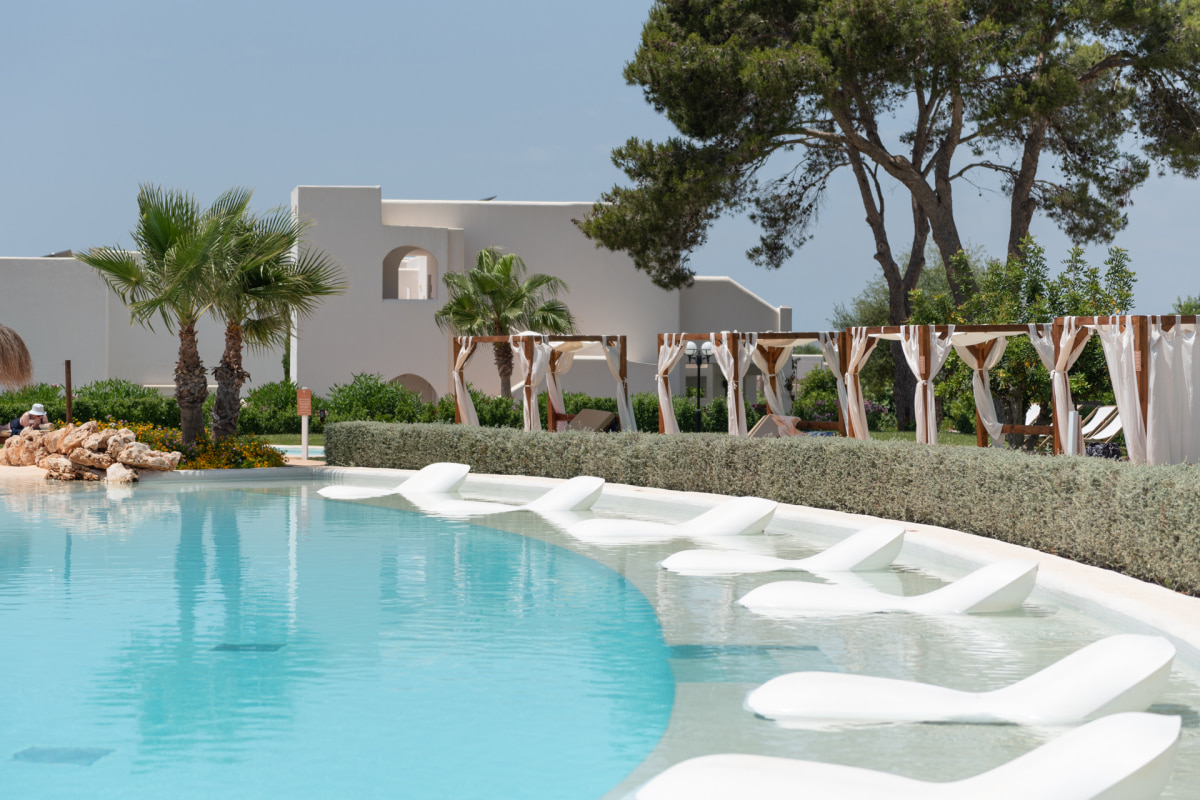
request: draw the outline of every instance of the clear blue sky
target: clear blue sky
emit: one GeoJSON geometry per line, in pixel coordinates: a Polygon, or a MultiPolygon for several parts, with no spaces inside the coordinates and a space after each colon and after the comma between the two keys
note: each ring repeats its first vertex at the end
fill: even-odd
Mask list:
{"type": "MultiPolygon", "coordinates": [[[[633,55],[650,0],[563,1],[559,0],[399,2],[150,2],[131,0],[8,4],[0,53],[0,93],[5,120],[0,132],[0,256],[28,256],[128,241],[138,183],[150,182],[193,190],[204,203],[236,183],[253,187],[259,208],[285,204],[297,184],[380,184],[385,197],[419,199],[592,200],[623,177],[609,161],[610,150],[632,136],[664,138],[671,130],[621,78],[622,65],[633,55]]],[[[747,263],[743,253],[756,239],[746,220],[723,220],[692,262],[700,274],[728,274],[775,303],[794,306],[796,328],[823,327],[834,304],[851,299],[878,270],[861,206],[848,173],[836,181],[815,236],[781,272],[769,273],[747,263]]],[[[1153,181],[1134,197],[1131,225],[1116,241],[1131,253],[1138,276],[1136,311],[1165,313],[1177,295],[1200,293],[1200,274],[1191,240],[1200,185],[1170,177],[1153,181]]],[[[1003,251],[1007,234],[1007,199],[961,187],[957,201],[966,239],[994,255],[1003,251]]],[[[1042,219],[1034,226],[1053,263],[1061,260],[1069,243],[1042,219]]],[[[896,190],[891,201],[896,223],[892,248],[905,249],[906,194],[896,190]]]]}

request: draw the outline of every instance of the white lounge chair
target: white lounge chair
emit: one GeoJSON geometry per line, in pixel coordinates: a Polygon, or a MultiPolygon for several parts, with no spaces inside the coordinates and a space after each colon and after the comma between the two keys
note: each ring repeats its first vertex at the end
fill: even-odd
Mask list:
{"type": "Polygon", "coordinates": [[[332,499],[369,499],[398,493],[425,511],[447,516],[468,517],[524,510],[538,512],[582,511],[591,508],[601,494],[605,483],[604,479],[590,476],[579,476],[563,483],[533,501],[520,505],[462,500],[448,495],[460,488],[470,470],[469,465],[444,462],[427,466],[398,486],[391,489],[345,486],[328,486],[317,491],[321,496],[332,499]]]}
{"type": "Polygon", "coordinates": [[[778,503],[761,498],[743,497],[724,502],[689,521],[675,524],[617,518],[600,518],[583,521],[568,528],[567,533],[579,539],[598,544],[631,544],[685,538],[703,538],[761,533],[773,517],[778,503]]]}
{"type": "Polygon", "coordinates": [[[1122,424],[1119,413],[1112,417],[1104,427],[1096,431],[1090,436],[1084,436],[1084,440],[1088,442],[1101,442],[1105,443],[1110,442],[1122,431],[1122,424]]]}
{"type": "Polygon", "coordinates": [[[993,613],[1017,608],[1031,592],[1036,582],[1037,562],[1011,558],[999,561],[979,569],[948,585],[925,594],[905,597],[872,590],[800,581],[782,581],[766,584],[751,591],[737,602],[756,613],[780,617],[888,612],[905,612],[931,614],[993,613]]]}
{"type": "Polygon", "coordinates": [[[555,487],[535,500],[519,505],[480,501],[463,500],[436,493],[404,493],[404,497],[426,513],[442,516],[463,518],[521,511],[529,511],[538,513],[576,512],[590,509],[601,495],[605,483],[604,479],[591,476],[577,476],[555,487]]]}
{"type": "Polygon", "coordinates": [[[387,496],[391,494],[429,493],[448,493],[456,490],[461,486],[470,470],[470,465],[448,462],[441,462],[428,465],[399,485],[391,489],[381,489],[373,487],[340,486],[326,486],[317,491],[321,496],[332,499],[363,499],[387,496]]]}
{"type": "Polygon", "coordinates": [[[1084,441],[1089,441],[1097,431],[1102,429],[1118,414],[1117,406],[1101,406],[1096,408],[1081,421],[1081,435],[1084,441]]]}
{"type": "Polygon", "coordinates": [[[1062,725],[1122,712],[1142,711],[1158,700],[1167,682],[1175,653],[1174,645],[1162,637],[1128,634],[1109,637],[1080,649],[1039,672],[1004,688],[978,693],[915,682],[843,673],[797,672],[774,678],[748,694],[746,705],[749,710],[787,726],[815,720],[841,722],[931,722],[1012,723],[1030,725],[1062,725]]]}
{"type": "Polygon", "coordinates": [[[687,575],[723,575],[789,571],[823,572],[884,569],[890,565],[902,548],[905,530],[903,525],[898,523],[885,523],[867,528],[854,534],[816,555],[801,559],[787,559],[738,551],[714,550],[689,550],[678,552],[665,559],[659,566],[670,571],[687,575]]]}
{"type": "Polygon", "coordinates": [[[964,780],[932,783],[856,767],[754,755],[710,755],[684,761],[664,771],[635,793],[636,800],[882,800],[1013,800],[1147,800],[1158,797],[1168,781],[1181,728],[1180,717],[1146,713],[1123,713],[1102,718],[1070,731],[1047,744],[994,769],[964,780]]]}

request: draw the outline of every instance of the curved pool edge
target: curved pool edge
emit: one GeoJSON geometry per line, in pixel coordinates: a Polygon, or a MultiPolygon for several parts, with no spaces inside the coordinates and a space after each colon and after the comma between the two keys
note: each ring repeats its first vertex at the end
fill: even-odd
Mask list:
{"type": "MultiPolygon", "coordinates": [[[[1011,543],[928,524],[905,522],[906,538],[903,555],[920,561],[922,568],[941,577],[952,578],[997,559],[1022,558],[1039,562],[1038,590],[1106,622],[1164,635],[1189,659],[1200,660],[1200,598],[1190,596],[1116,572],[1011,543]]],[[[296,465],[278,468],[162,472],[145,476],[156,482],[264,481],[327,477],[336,483],[348,478],[394,479],[399,483],[415,471],[377,468],[296,465]]],[[[777,518],[845,530],[878,523],[885,518],[780,503],[777,518]]],[[[688,503],[702,509],[711,507],[729,498],[719,495],[606,483],[605,494],[688,503]]],[[[473,482],[549,488],[564,482],[560,479],[524,476],[471,473],[468,479],[473,482]]]]}

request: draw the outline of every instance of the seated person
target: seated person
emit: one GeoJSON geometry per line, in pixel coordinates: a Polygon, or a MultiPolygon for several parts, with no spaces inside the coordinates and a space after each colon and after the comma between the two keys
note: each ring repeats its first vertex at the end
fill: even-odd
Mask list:
{"type": "Polygon", "coordinates": [[[39,403],[34,403],[29,411],[22,414],[19,418],[12,420],[9,424],[10,431],[12,436],[19,436],[24,428],[32,428],[36,429],[49,423],[43,404],[39,403]]]}

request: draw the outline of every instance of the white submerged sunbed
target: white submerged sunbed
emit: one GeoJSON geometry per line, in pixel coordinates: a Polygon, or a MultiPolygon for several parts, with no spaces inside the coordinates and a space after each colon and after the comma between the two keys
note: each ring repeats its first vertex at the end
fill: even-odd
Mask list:
{"type": "Polygon", "coordinates": [[[1144,800],[1158,797],[1168,781],[1181,727],[1180,717],[1145,713],[1121,713],[1090,722],[1004,765],[965,780],[938,783],[917,780],[862,768],[764,756],[735,754],[702,756],[677,764],[650,781],[635,794],[636,800],[878,800],[1144,800]]]}
{"type": "Polygon", "coordinates": [[[903,545],[905,529],[901,523],[884,523],[863,529],[816,555],[800,559],[785,559],[767,555],[725,550],[689,550],[677,552],[662,561],[660,567],[676,573],[693,576],[746,574],[785,571],[824,572],[885,569],[893,562],[903,545]]]}
{"type": "Polygon", "coordinates": [[[896,679],[813,671],[787,674],[770,680],[747,695],[746,707],[758,715],[786,725],[818,720],[840,722],[935,722],[1010,723],[1033,725],[1057,725],[1073,723],[1121,712],[1142,711],[1158,700],[1167,682],[1176,648],[1163,637],[1129,634],[1121,634],[1095,642],[1024,679],[1000,689],[979,693],[896,679]]]}
{"type": "Polygon", "coordinates": [[[573,478],[555,487],[537,499],[521,505],[464,500],[449,495],[460,488],[470,470],[469,465],[444,462],[428,465],[395,488],[387,489],[347,486],[327,486],[318,491],[321,496],[332,499],[367,499],[399,494],[426,512],[447,516],[466,517],[519,511],[548,512],[580,511],[589,509],[601,495],[605,482],[602,478],[587,476],[573,478]]]}
{"type": "Polygon", "coordinates": [[[889,612],[904,612],[930,614],[992,613],[1014,609],[1022,604],[1036,583],[1037,562],[1011,558],[999,561],[979,569],[948,585],[925,594],[905,597],[872,590],[800,581],[778,581],[758,587],[737,601],[755,613],[781,617],[889,612]]]}
{"type": "Polygon", "coordinates": [[[583,521],[569,527],[567,532],[574,537],[587,542],[599,544],[635,544],[665,541],[680,538],[707,538],[762,533],[773,517],[778,503],[761,498],[742,497],[729,500],[688,521],[674,524],[619,518],[598,518],[583,521]]]}

